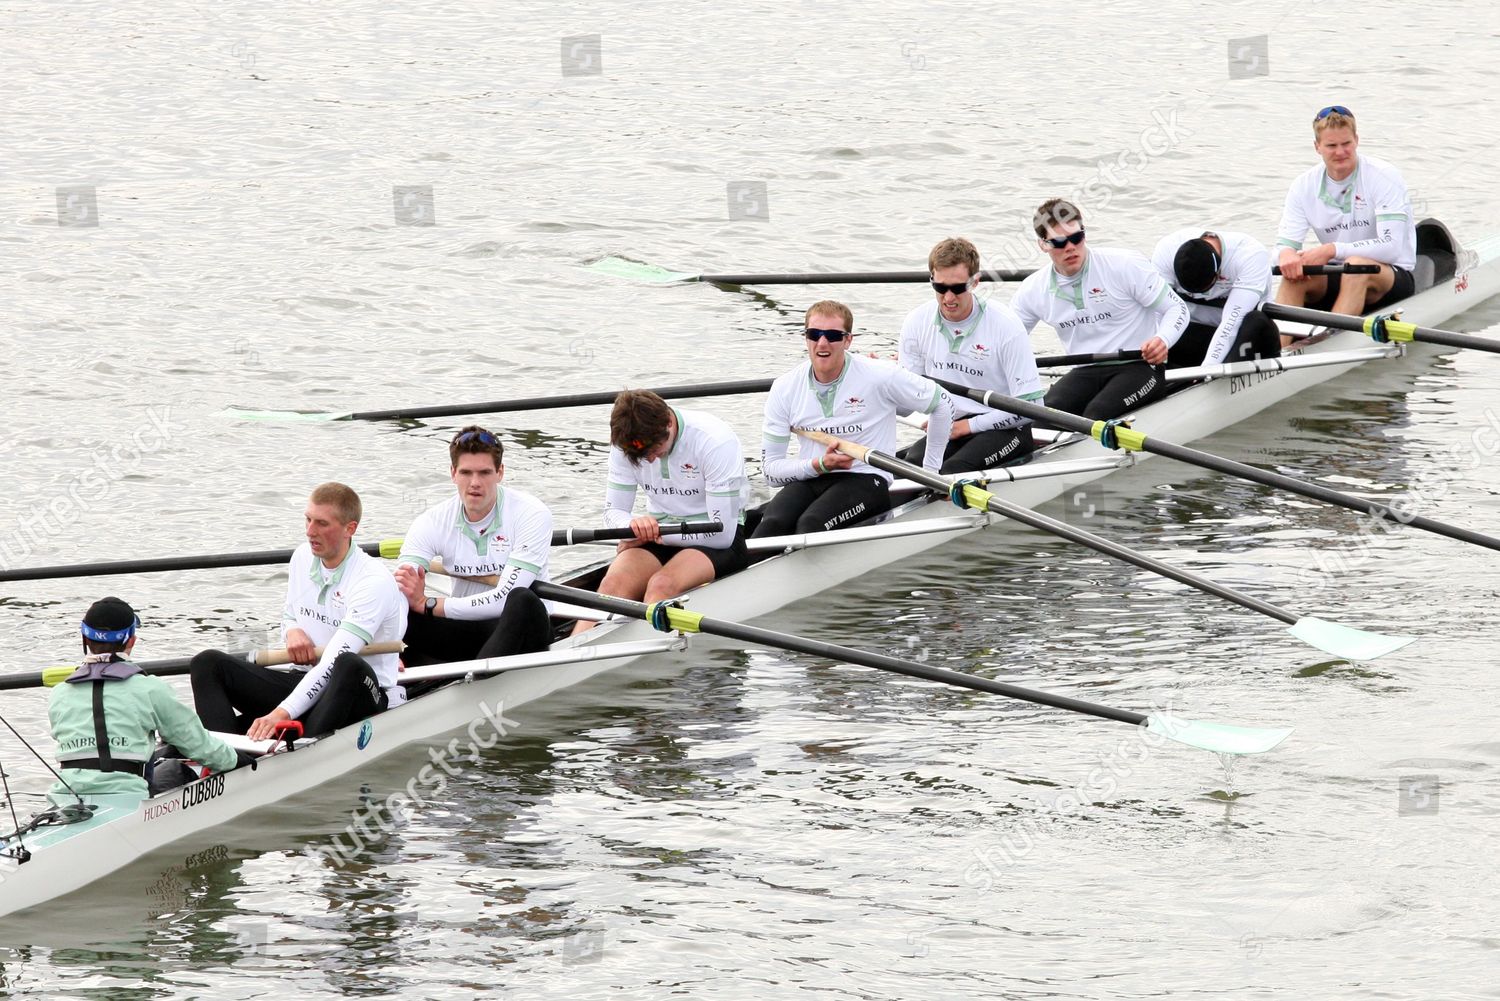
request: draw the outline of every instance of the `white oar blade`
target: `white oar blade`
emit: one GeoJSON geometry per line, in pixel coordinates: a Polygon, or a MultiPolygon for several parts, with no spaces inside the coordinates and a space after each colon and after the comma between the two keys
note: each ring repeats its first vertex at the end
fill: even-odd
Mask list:
{"type": "Polygon", "coordinates": [[[1147,730],[1183,744],[1217,753],[1240,754],[1255,754],[1270,751],[1281,743],[1293,732],[1291,728],[1258,728],[1196,721],[1161,713],[1149,715],[1145,725],[1147,730]]]}
{"type": "Polygon", "coordinates": [[[625,258],[610,256],[589,264],[587,269],[612,277],[644,282],[667,283],[690,281],[698,277],[692,274],[669,271],[658,266],[630,260],[625,258]]]}
{"type": "Polygon", "coordinates": [[[295,422],[324,422],[346,418],[347,414],[318,411],[307,411],[289,410],[285,411],[265,410],[254,410],[231,405],[221,412],[225,416],[237,420],[295,422]]]}
{"type": "Polygon", "coordinates": [[[1400,636],[1389,636],[1342,625],[1312,616],[1305,616],[1287,629],[1289,633],[1300,640],[1325,652],[1350,661],[1370,661],[1392,653],[1415,641],[1416,637],[1400,636]]]}

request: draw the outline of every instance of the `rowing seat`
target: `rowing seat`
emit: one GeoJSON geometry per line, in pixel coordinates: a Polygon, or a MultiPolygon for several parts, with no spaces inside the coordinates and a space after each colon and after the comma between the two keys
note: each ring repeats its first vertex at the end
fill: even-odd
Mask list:
{"type": "Polygon", "coordinates": [[[1418,223],[1416,227],[1417,254],[1413,271],[1413,277],[1416,291],[1420,292],[1452,278],[1457,271],[1456,243],[1446,225],[1436,219],[1428,218],[1418,223]]]}

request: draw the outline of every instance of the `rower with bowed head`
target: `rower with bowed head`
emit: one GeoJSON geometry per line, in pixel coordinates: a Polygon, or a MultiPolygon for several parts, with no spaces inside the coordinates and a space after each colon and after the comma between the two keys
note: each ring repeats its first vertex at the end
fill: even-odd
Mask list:
{"type": "Polygon", "coordinates": [[[62,779],[48,791],[55,800],[75,794],[148,794],[146,768],[158,734],[187,757],[218,772],[234,768],[239,758],[235,750],[207,731],[196,715],[179,701],[165,680],[145,674],[127,658],[135,645],[139,619],[129,604],[116,597],[106,597],[90,605],[80,625],[84,657],[81,666],[53,690],[49,703],[49,720],[63,770],[62,779]]]}
{"type": "Polygon", "coordinates": [[[1314,147],[1322,162],[1297,178],[1288,191],[1278,232],[1282,278],[1276,302],[1354,315],[1380,310],[1415,293],[1416,234],[1410,195],[1400,172],[1388,162],[1360,154],[1355,118],[1347,106],[1333,105],[1320,110],[1313,121],[1314,147]],[[1352,275],[1305,275],[1304,266],[1332,263],[1379,265],[1379,273],[1352,275]],[[1310,228],[1320,242],[1303,250],[1303,240],[1310,228]]]}
{"type": "MultiPolygon", "coordinates": [[[[605,522],[609,527],[630,527],[635,537],[619,543],[616,557],[598,588],[600,594],[650,602],[661,601],[744,568],[749,561],[743,525],[748,486],[741,443],[730,425],[708,412],[669,406],[659,395],[647,390],[625,390],[617,396],[611,415],[605,522]],[[663,536],[659,528],[663,521],[686,525],[718,521],[719,531],[663,536]],[[645,515],[632,515],[637,489],[645,490],[645,515]]],[[[587,630],[593,624],[582,620],[575,631],[587,630]]]]}
{"type": "Polygon", "coordinates": [[[1158,370],[1190,321],[1186,305],[1142,255],[1128,250],[1087,246],[1083,217],[1077,206],[1056,197],[1043,203],[1033,216],[1034,230],[1052,265],[1027,277],[1010,304],[1028,334],[1042,320],[1050,324],[1057,332],[1066,353],[1108,353],[1139,350],[1145,360],[1094,364],[1073,368],[1049,388],[1044,399],[1045,405],[1092,419],[1111,419],[1166,394],[1168,385],[1158,370]]]}
{"type": "Polygon", "coordinates": [[[451,477],[457,495],[421,513],[412,523],[402,543],[394,578],[409,608],[403,660],[412,666],[539,652],[550,645],[550,626],[546,606],[529,588],[534,581],[548,579],[553,519],[549,509],[532,495],[504,485],[503,444],[496,434],[474,424],[461,429],[448,444],[451,477]],[[425,579],[435,559],[453,579],[450,596],[427,596],[425,579]],[[494,585],[463,577],[498,577],[494,585]]]}
{"type": "Polygon", "coordinates": [[[1268,248],[1247,234],[1226,230],[1205,230],[1196,227],[1176,230],[1159,240],[1151,260],[1159,273],[1186,304],[1191,320],[1168,356],[1168,367],[1210,365],[1280,355],[1280,341],[1276,326],[1259,308],[1270,296],[1271,264],[1268,248]]]}
{"type": "MultiPolygon", "coordinates": [[[[913,309],[906,318],[901,332],[899,364],[918,375],[1029,400],[1040,400],[1043,394],[1033,354],[1026,333],[1014,313],[1001,302],[979,300],[975,294],[980,272],[980,255],[974,244],[963,238],[948,238],[937,244],[929,254],[928,269],[935,299],[913,309]]],[[[951,400],[956,413],[940,472],[955,473],[990,469],[1028,454],[1035,448],[1029,421],[1004,411],[989,409],[962,396],[951,400]]],[[[899,457],[918,464],[927,449],[923,438],[899,457]]]]}
{"type": "Polygon", "coordinates": [[[853,312],[841,302],[823,301],[810,306],[805,315],[806,360],[774,381],[767,400],[763,430],[763,470],[768,481],[782,489],[766,506],[752,537],[761,538],[823,531],[844,526],[889,510],[889,474],[831,448],[823,449],[799,444],[797,457],[788,457],[788,447],[796,427],[814,429],[895,455],[897,413],[923,412],[929,416],[923,466],[934,471],[941,466],[951,434],[953,407],[948,395],[932,381],[891,363],[852,354],[853,312]]]}
{"type": "Polygon", "coordinates": [[[216,650],[200,652],[191,662],[192,689],[199,716],[210,730],[244,733],[256,740],[272,737],[278,722],[300,720],[307,735],[327,733],[406,701],[398,679],[399,661],[396,653],[359,656],[368,644],[399,642],[406,628],[408,605],[384,563],[352,544],[363,510],[357,493],[345,484],[329,482],[314,488],[305,506],[305,542],[295,549],[288,565],[288,586],[282,614],[282,637],[291,662],[307,670],[286,672],[258,666],[216,650]]]}

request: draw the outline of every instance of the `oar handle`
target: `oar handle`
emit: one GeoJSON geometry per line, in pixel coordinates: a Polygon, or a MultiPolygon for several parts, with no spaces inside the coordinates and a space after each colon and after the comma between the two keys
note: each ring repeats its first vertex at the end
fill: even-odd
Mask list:
{"type": "MultiPolygon", "coordinates": [[[[58,665],[37,671],[0,678],[0,690],[12,690],[33,687],[53,687],[61,683],[77,669],[79,665],[58,665]]],[[[192,658],[173,658],[138,662],[134,662],[142,673],[158,677],[177,676],[189,673],[192,658]]],[[[240,654],[246,662],[264,666],[276,666],[292,663],[285,648],[273,648],[240,654]]],[[[405,644],[398,642],[368,644],[360,653],[371,655],[402,652],[405,644]]],[[[321,657],[324,647],[316,647],[316,654],[321,657]]]]}
{"type": "MultiPolygon", "coordinates": [[[[707,274],[698,276],[698,282],[720,285],[780,285],[925,283],[931,281],[931,274],[926,271],[878,271],[872,272],[816,273],[771,273],[707,274]]],[[[1034,273],[1035,269],[993,269],[980,272],[979,280],[995,282],[1019,282],[1034,273]]]]}
{"type": "MultiPolygon", "coordinates": [[[[1304,274],[1312,276],[1343,274],[1373,274],[1378,273],[1380,269],[1379,265],[1369,264],[1355,264],[1332,263],[1321,265],[1304,265],[1303,270],[1304,274]]],[[[1281,266],[1275,265],[1272,270],[1274,275],[1282,275],[1281,266]]]]}
{"type": "MultiPolygon", "coordinates": [[[[284,665],[292,663],[289,652],[284,648],[256,651],[253,655],[253,661],[257,666],[270,667],[284,665]]],[[[357,653],[361,656],[399,653],[404,650],[405,644],[399,641],[370,643],[357,653]]],[[[322,646],[316,646],[313,651],[316,657],[321,658],[326,648],[322,646]]]]}
{"type": "MultiPolygon", "coordinates": [[[[635,536],[629,527],[594,529],[567,529],[554,531],[553,544],[558,545],[629,539],[635,536]]],[[[709,521],[700,523],[660,525],[660,531],[663,536],[676,536],[688,534],[712,535],[724,529],[721,521],[709,521]]],[[[451,573],[439,558],[434,558],[427,567],[430,573],[492,587],[499,584],[498,574],[469,575],[451,573]]]]}
{"type": "Polygon", "coordinates": [[[1060,367],[1121,361],[1135,361],[1143,359],[1140,350],[1039,356],[1034,359],[1037,368],[1060,367]]]}

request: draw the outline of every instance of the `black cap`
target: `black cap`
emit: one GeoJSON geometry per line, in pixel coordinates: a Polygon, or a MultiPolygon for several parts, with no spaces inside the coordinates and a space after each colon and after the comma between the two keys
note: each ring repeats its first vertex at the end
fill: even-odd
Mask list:
{"type": "Polygon", "coordinates": [[[1185,242],[1180,246],[1175,256],[1173,265],[1178,285],[1187,292],[1194,293],[1204,292],[1211,288],[1218,276],[1220,261],[1219,255],[1205,238],[1197,238],[1185,242]]]}
{"type": "Polygon", "coordinates": [[[81,624],[81,631],[85,637],[100,642],[125,642],[139,624],[139,619],[129,604],[117,597],[109,596],[94,602],[87,611],[81,624]]]}

